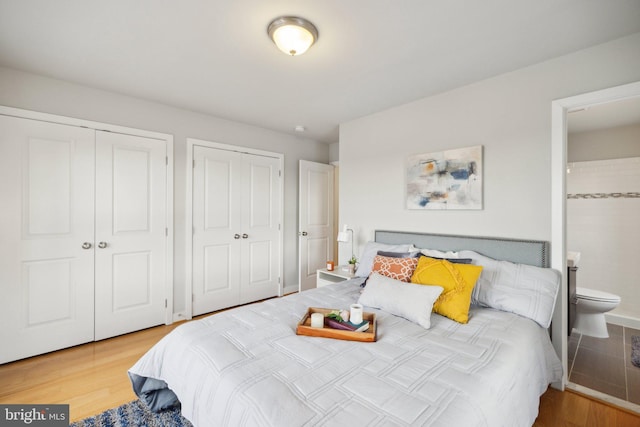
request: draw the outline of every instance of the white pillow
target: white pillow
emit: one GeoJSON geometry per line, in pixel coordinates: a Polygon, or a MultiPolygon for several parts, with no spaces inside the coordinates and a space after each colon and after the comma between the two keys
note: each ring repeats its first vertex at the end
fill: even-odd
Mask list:
{"type": "Polygon", "coordinates": [[[412,245],[411,244],[391,245],[369,241],[366,245],[360,258],[356,274],[357,277],[368,277],[373,267],[374,259],[378,251],[394,252],[399,253],[409,252],[412,245]]]}
{"type": "Polygon", "coordinates": [[[439,286],[420,285],[402,282],[373,272],[369,278],[366,285],[357,303],[367,306],[380,309],[418,324],[426,329],[430,329],[430,321],[433,305],[444,289],[439,286]]]}
{"type": "Polygon", "coordinates": [[[528,265],[496,260],[472,251],[459,251],[460,258],[471,258],[475,264],[484,267],[472,293],[472,303],[514,313],[532,319],[546,329],[550,325],[560,284],[560,275],[556,270],[528,265]]]}

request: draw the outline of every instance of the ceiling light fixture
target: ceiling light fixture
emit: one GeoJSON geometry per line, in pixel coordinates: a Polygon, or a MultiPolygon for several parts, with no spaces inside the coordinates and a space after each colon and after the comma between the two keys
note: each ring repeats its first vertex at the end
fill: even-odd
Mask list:
{"type": "Polygon", "coordinates": [[[289,16],[284,16],[274,19],[269,25],[267,31],[269,36],[280,50],[289,55],[293,56],[300,55],[307,51],[312,44],[318,39],[318,32],[315,26],[310,22],[304,18],[289,16]]]}

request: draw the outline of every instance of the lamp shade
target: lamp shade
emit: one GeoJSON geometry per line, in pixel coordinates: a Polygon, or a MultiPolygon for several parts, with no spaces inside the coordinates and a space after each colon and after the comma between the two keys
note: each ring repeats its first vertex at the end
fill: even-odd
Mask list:
{"type": "Polygon", "coordinates": [[[268,34],[280,50],[289,55],[294,56],[302,54],[307,51],[312,44],[318,39],[318,32],[315,26],[310,22],[302,18],[288,16],[277,18],[271,22],[268,28],[268,34]]]}
{"type": "Polygon", "coordinates": [[[349,240],[349,236],[348,232],[343,231],[339,231],[341,232],[338,232],[337,239],[338,242],[348,242],[349,240]]]}
{"type": "Polygon", "coordinates": [[[345,224],[342,230],[343,231],[338,232],[337,239],[338,242],[348,242],[349,240],[349,231],[351,231],[346,224],[345,224]]]}

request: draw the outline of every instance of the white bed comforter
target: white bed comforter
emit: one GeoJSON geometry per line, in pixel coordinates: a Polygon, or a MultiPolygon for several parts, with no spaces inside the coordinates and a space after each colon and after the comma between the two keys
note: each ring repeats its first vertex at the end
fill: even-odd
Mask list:
{"type": "Polygon", "coordinates": [[[360,288],[353,280],[231,310],[180,326],[158,343],[131,368],[130,374],[163,380],[181,401],[183,415],[197,427],[218,426],[393,426],[416,425],[441,426],[531,426],[538,413],[539,398],[549,383],[560,379],[562,369],[545,330],[530,319],[492,309],[472,307],[468,324],[462,325],[436,314],[432,314],[432,327],[428,330],[401,318],[376,310],[378,321],[377,343],[364,343],[295,335],[296,324],[309,307],[346,308],[358,299],[360,288]]]}

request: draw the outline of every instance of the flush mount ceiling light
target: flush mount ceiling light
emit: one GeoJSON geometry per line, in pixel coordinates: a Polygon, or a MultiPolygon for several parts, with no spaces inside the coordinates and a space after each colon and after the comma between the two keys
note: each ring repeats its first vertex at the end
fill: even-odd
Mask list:
{"type": "Polygon", "coordinates": [[[275,19],[270,23],[267,29],[269,36],[280,50],[289,55],[293,56],[300,55],[307,51],[312,44],[318,39],[318,32],[315,26],[310,22],[303,18],[290,16],[283,16],[275,19]]]}

